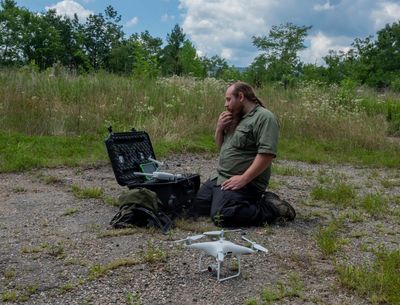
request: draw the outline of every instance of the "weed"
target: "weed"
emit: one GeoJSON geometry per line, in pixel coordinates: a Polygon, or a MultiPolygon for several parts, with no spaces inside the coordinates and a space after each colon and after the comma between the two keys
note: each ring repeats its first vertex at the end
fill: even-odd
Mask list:
{"type": "Polygon", "coordinates": [[[147,250],[142,252],[141,255],[143,262],[149,263],[151,264],[161,262],[166,262],[167,256],[167,255],[166,251],[153,245],[149,243],[148,244],[147,250]]]}
{"type": "Polygon", "coordinates": [[[110,196],[108,196],[104,195],[103,198],[102,198],[105,203],[112,206],[117,206],[118,208],[119,204],[119,203],[117,199],[110,196]]]}
{"type": "Polygon", "coordinates": [[[49,220],[46,218],[45,218],[40,221],[42,222],[40,222],[43,227],[48,227],[49,223],[49,220]]]}
{"type": "Polygon", "coordinates": [[[25,187],[18,186],[14,188],[13,187],[13,192],[16,193],[22,193],[27,192],[27,189],[23,188],[25,187]]]}
{"type": "Polygon", "coordinates": [[[57,258],[61,258],[60,259],[65,257],[64,247],[63,243],[59,242],[56,243],[51,245],[50,245],[47,250],[47,254],[48,254],[57,258]]]}
{"type": "Polygon", "coordinates": [[[304,284],[301,280],[299,274],[295,273],[291,273],[288,280],[287,285],[279,281],[274,289],[265,289],[263,290],[261,298],[264,303],[262,303],[266,305],[273,304],[270,302],[283,299],[287,297],[291,298],[298,297],[302,297],[303,292],[304,288],[304,284]]]}
{"type": "Polygon", "coordinates": [[[1,293],[1,298],[3,302],[14,302],[18,300],[18,295],[16,291],[12,290],[8,290],[1,293]]]}
{"type": "Polygon", "coordinates": [[[312,198],[316,200],[323,200],[337,204],[342,207],[348,206],[353,200],[357,196],[352,186],[344,183],[340,182],[330,187],[318,186],[312,189],[311,194],[312,198]]]}
{"type": "Polygon", "coordinates": [[[327,256],[334,254],[335,252],[339,250],[340,246],[340,242],[338,238],[338,231],[343,224],[343,220],[333,220],[328,226],[319,228],[319,229],[316,235],[316,240],[317,244],[324,255],[327,256]]]}
{"type": "Polygon", "coordinates": [[[257,300],[254,298],[250,298],[245,300],[245,305],[257,305],[257,300]]]}
{"type": "Polygon", "coordinates": [[[101,229],[101,226],[97,223],[90,223],[86,225],[86,226],[88,230],[88,231],[96,233],[99,233],[101,229]]]}
{"type": "Polygon", "coordinates": [[[111,262],[106,265],[96,264],[90,267],[89,270],[89,280],[93,280],[98,278],[104,276],[108,271],[116,269],[123,266],[130,266],[135,265],[141,263],[141,260],[135,259],[136,258],[133,258],[129,259],[118,259],[111,262]]]}
{"type": "Polygon", "coordinates": [[[336,267],[339,275],[339,279],[343,286],[355,291],[359,295],[367,297],[373,304],[400,304],[400,282],[399,277],[400,255],[400,251],[398,250],[391,252],[381,248],[374,252],[376,257],[373,264],[371,265],[367,263],[356,266],[352,265],[340,265],[336,267]]]}
{"type": "Polygon", "coordinates": [[[271,304],[272,301],[278,300],[282,298],[275,290],[272,290],[265,288],[262,292],[261,298],[264,303],[263,304],[267,305],[271,304]]]}
{"type": "Polygon", "coordinates": [[[51,184],[57,184],[62,182],[62,179],[55,176],[47,175],[45,175],[41,177],[42,181],[46,184],[48,185],[51,184]]]}
{"type": "Polygon", "coordinates": [[[359,223],[364,221],[366,219],[360,211],[351,211],[347,216],[350,222],[355,223],[359,223]]]}
{"type": "Polygon", "coordinates": [[[6,271],[5,269],[3,273],[4,277],[4,278],[9,280],[15,277],[16,273],[14,269],[6,269],[6,271]]]}
{"type": "Polygon", "coordinates": [[[73,193],[75,196],[76,197],[80,199],[97,198],[102,198],[104,193],[104,191],[101,187],[87,188],[80,188],[80,187],[76,185],[72,185],[71,189],[73,193]]]}
{"type": "Polygon", "coordinates": [[[218,227],[222,226],[223,220],[223,215],[218,213],[217,211],[217,213],[213,218],[213,220],[217,227],[218,227]]]}
{"type": "Polygon", "coordinates": [[[43,250],[42,247],[34,247],[24,246],[21,248],[21,252],[27,254],[34,253],[38,253],[42,251],[43,250]]]}
{"type": "Polygon", "coordinates": [[[68,282],[64,284],[59,288],[59,292],[62,294],[72,291],[76,286],[77,285],[71,282],[68,282]]]}
{"type": "Polygon", "coordinates": [[[128,292],[126,295],[127,303],[131,305],[139,305],[141,304],[140,295],[137,293],[128,292]]]}
{"type": "Polygon", "coordinates": [[[76,213],[80,210],[78,208],[72,207],[67,209],[63,212],[62,216],[68,216],[76,213]]]}
{"type": "Polygon", "coordinates": [[[388,209],[388,201],[386,197],[379,193],[375,193],[377,194],[368,194],[366,195],[361,199],[360,206],[367,211],[370,215],[375,216],[381,215],[385,213],[388,209]]]}
{"type": "Polygon", "coordinates": [[[383,187],[386,188],[400,187],[400,179],[381,179],[380,182],[383,187]]]}

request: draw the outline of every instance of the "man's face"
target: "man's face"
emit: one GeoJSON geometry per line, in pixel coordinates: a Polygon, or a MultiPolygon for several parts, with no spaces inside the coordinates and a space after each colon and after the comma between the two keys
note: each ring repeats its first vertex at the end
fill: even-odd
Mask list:
{"type": "Polygon", "coordinates": [[[241,100],[242,98],[243,100],[241,93],[239,92],[238,96],[233,95],[232,93],[234,89],[233,86],[228,87],[228,88],[226,92],[225,99],[225,106],[228,111],[231,112],[234,117],[241,117],[242,115],[243,104],[241,100]]]}

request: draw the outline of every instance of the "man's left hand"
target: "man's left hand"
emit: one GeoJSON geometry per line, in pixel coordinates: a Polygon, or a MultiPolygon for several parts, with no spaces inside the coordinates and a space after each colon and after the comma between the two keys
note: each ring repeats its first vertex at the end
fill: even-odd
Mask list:
{"type": "Polygon", "coordinates": [[[222,185],[221,185],[223,190],[236,190],[240,189],[245,186],[248,182],[244,179],[243,175],[235,175],[237,176],[233,176],[227,180],[222,183],[222,185]]]}

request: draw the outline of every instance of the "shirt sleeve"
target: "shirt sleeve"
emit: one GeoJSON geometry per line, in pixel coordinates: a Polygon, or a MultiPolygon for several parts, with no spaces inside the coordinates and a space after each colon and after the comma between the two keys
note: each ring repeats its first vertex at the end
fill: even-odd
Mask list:
{"type": "Polygon", "coordinates": [[[258,121],[255,129],[257,145],[257,153],[272,154],[275,156],[277,155],[278,140],[279,134],[279,125],[278,121],[275,116],[275,115],[268,111],[263,114],[258,121]]]}

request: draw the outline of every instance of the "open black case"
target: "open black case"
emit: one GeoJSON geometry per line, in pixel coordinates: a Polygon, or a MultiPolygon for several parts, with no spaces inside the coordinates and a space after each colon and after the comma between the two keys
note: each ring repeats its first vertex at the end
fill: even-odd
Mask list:
{"type": "Polygon", "coordinates": [[[126,186],[130,189],[139,187],[143,187],[155,192],[164,205],[165,212],[173,217],[180,216],[187,212],[200,186],[200,176],[196,174],[183,175],[177,178],[173,181],[165,181],[134,174],[138,172],[151,172],[154,165],[149,160],[149,158],[156,160],[156,159],[149,135],[144,131],[137,131],[134,129],[128,132],[113,132],[111,126],[109,129],[109,135],[105,142],[107,150],[117,182],[122,186],[126,186]]]}

